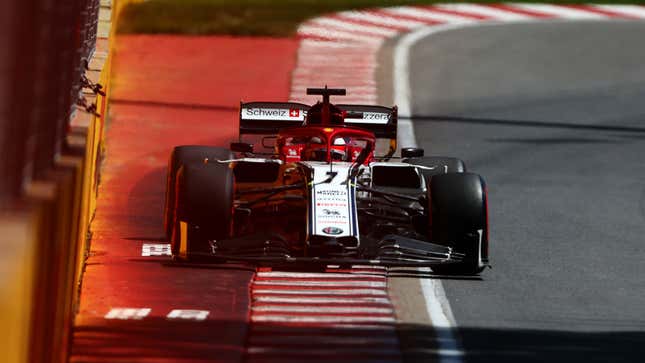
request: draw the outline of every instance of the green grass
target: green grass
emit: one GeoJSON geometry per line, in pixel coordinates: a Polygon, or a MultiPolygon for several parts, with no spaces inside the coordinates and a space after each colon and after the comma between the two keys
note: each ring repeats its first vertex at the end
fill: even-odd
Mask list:
{"type": "MultiPolygon", "coordinates": [[[[344,10],[374,7],[417,4],[446,3],[450,1],[415,0],[252,0],[151,0],[143,2],[129,4],[122,12],[117,29],[118,33],[155,33],[195,35],[218,34],[253,36],[289,36],[294,34],[299,23],[321,14],[344,10]]],[[[594,1],[545,1],[551,3],[589,3],[594,1]]],[[[602,3],[637,3],[640,1],[605,1],[602,3]]],[[[479,3],[498,3],[503,1],[489,1],[475,0],[466,2],[479,3]]],[[[526,2],[541,2],[535,0],[526,2]]]]}

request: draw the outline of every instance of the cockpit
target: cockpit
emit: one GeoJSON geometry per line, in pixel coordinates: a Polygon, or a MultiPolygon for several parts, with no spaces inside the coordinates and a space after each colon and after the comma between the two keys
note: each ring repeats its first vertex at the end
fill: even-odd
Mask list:
{"type": "Polygon", "coordinates": [[[315,134],[296,136],[288,136],[283,138],[283,143],[281,153],[287,162],[292,161],[337,161],[352,162],[368,144],[371,140],[362,135],[358,135],[352,132],[354,130],[341,130],[341,132],[315,134]]]}

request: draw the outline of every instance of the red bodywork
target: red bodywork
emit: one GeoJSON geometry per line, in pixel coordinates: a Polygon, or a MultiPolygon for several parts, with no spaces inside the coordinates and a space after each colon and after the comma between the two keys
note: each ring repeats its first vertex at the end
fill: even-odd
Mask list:
{"type": "MultiPolygon", "coordinates": [[[[323,102],[312,106],[307,115],[305,127],[286,128],[279,133],[276,143],[276,150],[281,160],[285,162],[294,162],[303,160],[324,161],[328,162],[335,161],[353,162],[364,148],[368,147],[373,150],[376,139],[374,133],[366,130],[345,126],[344,124],[347,113],[341,110],[329,102],[329,94],[323,96],[323,102]]],[[[367,165],[373,158],[373,151],[365,161],[367,165]]]]}
{"type": "MultiPolygon", "coordinates": [[[[373,133],[365,130],[342,126],[327,127],[319,126],[306,126],[304,127],[286,129],[280,132],[276,144],[277,152],[281,160],[285,162],[294,162],[302,160],[329,161],[342,161],[353,162],[364,147],[368,146],[373,150],[375,142],[375,137],[373,133]]],[[[369,163],[373,158],[372,150],[365,163],[369,163]]]]}

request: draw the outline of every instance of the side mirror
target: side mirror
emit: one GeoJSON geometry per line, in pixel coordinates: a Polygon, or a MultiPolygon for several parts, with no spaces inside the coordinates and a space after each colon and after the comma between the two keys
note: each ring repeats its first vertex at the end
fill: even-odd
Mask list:
{"type": "Polygon", "coordinates": [[[253,144],[240,142],[234,142],[230,144],[230,150],[235,151],[233,152],[248,153],[252,153],[253,151],[253,144]]]}
{"type": "Polygon", "coordinates": [[[402,148],[401,150],[401,154],[402,158],[410,158],[423,157],[424,155],[424,149],[420,148],[415,148],[409,147],[407,148],[402,148]]]}

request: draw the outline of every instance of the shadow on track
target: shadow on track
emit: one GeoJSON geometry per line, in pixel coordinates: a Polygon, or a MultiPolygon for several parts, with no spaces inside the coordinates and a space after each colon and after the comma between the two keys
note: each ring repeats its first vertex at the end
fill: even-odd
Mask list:
{"type": "Polygon", "coordinates": [[[592,131],[602,131],[625,132],[641,134],[645,134],[645,127],[620,126],[596,124],[576,124],[561,122],[557,122],[530,120],[513,120],[493,118],[462,117],[435,115],[415,115],[411,117],[398,116],[402,120],[410,120],[416,122],[458,123],[467,124],[473,124],[496,125],[518,127],[533,127],[592,131]]]}
{"type": "Polygon", "coordinates": [[[114,98],[109,101],[113,104],[117,104],[137,106],[152,107],[169,108],[182,109],[205,110],[232,111],[238,111],[240,107],[234,106],[216,105],[189,103],[167,102],[144,100],[115,99],[114,98]]]}
{"type": "MultiPolygon", "coordinates": [[[[250,327],[244,322],[212,319],[204,321],[172,321],[161,318],[146,318],[142,320],[105,320],[101,323],[77,326],[74,332],[74,362],[110,362],[114,363],[144,361],[208,362],[235,362],[246,361],[295,362],[331,360],[335,362],[395,362],[400,360],[395,340],[388,339],[398,334],[404,362],[436,361],[440,353],[434,327],[414,325],[359,327],[335,327],[325,326],[309,327],[300,325],[257,323],[250,327]],[[234,337],[247,333],[247,340],[254,349],[246,350],[236,345],[234,337]]],[[[467,343],[462,359],[467,362],[638,362],[645,353],[645,333],[629,331],[603,332],[578,332],[550,330],[484,329],[463,327],[458,329],[459,336],[467,343]]],[[[442,352],[449,355],[455,352],[442,352]]]]}

